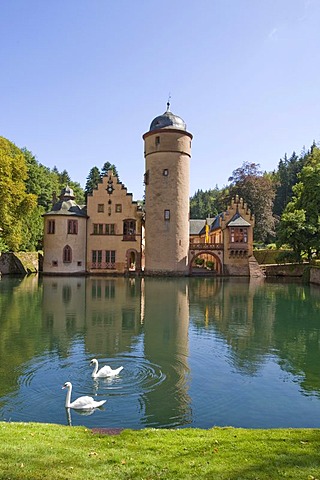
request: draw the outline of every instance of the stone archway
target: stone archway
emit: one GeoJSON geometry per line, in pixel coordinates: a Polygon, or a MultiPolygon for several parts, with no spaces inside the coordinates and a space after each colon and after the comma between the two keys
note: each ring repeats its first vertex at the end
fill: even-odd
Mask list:
{"type": "Polygon", "coordinates": [[[129,250],[128,250],[126,255],[127,259],[127,271],[132,271],[130,272],[139,271],[140,269],[140,257],[136,249],[131,249],[129,250]]]}
{"type": "Polygon", "coordinates": [[[223,271],[222,263],[220,257],[215,253],[211,251],[205,250],[201,251],[201,250],[192,256],[189,265],[189,275],[196,274],[205,274],[207,275],[212,274],[221,275],[223,271]]]}

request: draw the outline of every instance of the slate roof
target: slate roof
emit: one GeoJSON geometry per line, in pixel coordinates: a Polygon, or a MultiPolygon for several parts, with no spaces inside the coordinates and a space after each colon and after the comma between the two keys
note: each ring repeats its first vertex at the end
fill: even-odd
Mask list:
{"type": "Polygon", "coordinates": [[[202,233],[204,233],[206,220],[198,219],[190,219],[189,222],[189,234],[192,235],[198,235],[202,233]]]}
{"type": "Polygon", "coordinates": [[[43,216],[54,215],[60,215],[77,216],[86,217],[87,215],[85,206],[79,206],[74,200],[73,190],[68,186],[63,188],[59,197],[59,199],[53,206],[51,211],[45,213],[43,216]]]}
{"type": "Polygon", "coordinates": [[[72,200],[67,200],[61,201],[61,200],[54,204],[54,205],[51,211],[48,212],[43,215],[66,215],[70,216],[71,215],[85,217],[87,216],[85,208],[81,207],[78,205],[72,200]]]}
{"type": "Polygon", "coordinates": [[[237,212],[227,224],[228,227],[249,227],[252,225],[248,222],[237,212]]]}
{"type": "Polygon", "coordinates": [[[210,227],[210,231],[212,231],[220,227],[220,216],[223,214],[220,214],[213,218],[210,217],[206,219],[190,219],[189,222],[189,234],[192,235],[198,235],[205,234],[205,226],[207,223],[210,227]]]}

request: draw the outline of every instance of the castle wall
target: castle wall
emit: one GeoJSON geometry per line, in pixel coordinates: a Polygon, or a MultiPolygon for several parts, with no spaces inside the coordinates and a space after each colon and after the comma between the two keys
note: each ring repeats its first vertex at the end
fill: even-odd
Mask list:
{"type": "Polygon", "coordinates": [[[126,189],[110,171],[107,176],[103,177],[102,181],[87,199],[87,212],[88,216],[87,233],[87,256],[86,260],[88,273],[124,273],[130,270],[140,271],[141,267],[142,218],[142,212],[138,207],[137,203],[132,201],[132,194],[128,194],[126,189]],[[134,231],[129,229],[125,232],[124,222],[127,222],[127,226],[133,225],[134,231]],[[99,261],[98,254],[92,253],[101,251],[101,261],[99,261]],[[114,255],[115,261],[112,261],[114,255]],[[108,188],[111,193],[108,193],[108,188]]]}
{"type": "Polygon", "coordinates": [[[86,218],[72,215],[66,215],[58,214],[45,216],[44,225],[44,244],[43,273],[58,274],[77,274],[85,273],[86,258],[85,254],[86,244],[86,218]],[[78,227],[77,234],[68,234],[68,220],[73,220],[77,221],[78,227]],[[71,262],[63,262],[63,249],[68,245],[72,250],[71,262]],[[54,221],[55,226],[55,230],[54,234],[48,233],[48,221],[54,221]]]}

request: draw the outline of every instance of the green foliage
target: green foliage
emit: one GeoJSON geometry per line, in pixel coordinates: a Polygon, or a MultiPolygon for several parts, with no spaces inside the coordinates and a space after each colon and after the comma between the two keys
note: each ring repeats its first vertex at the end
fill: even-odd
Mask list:
{"type": "Polygon", "coordinates": [[[215,188],[207,191],[198,190],[190,199],[190,218],[195,219],[201,219],[212,218],[226,209],[227,204],[226,203],[227,192],[226,189],[219,190],[217,186],[215,188]]]}
{"type": "Polygon", "coordinates": [[[276,221],[273,215],[273,205],[275,194],[275,186],[272,177],[268,174],[263,174],[259,168],[260,166],[254,163],[244,162],[242,166],[233,171],[232,175],[229,179],[230,183],[229,190],[229,199],[228,204],[237,195],[245,201],[252,212],[255,216],[255,221],[254,238],[256,242],[258,240],[263,242],[272,238],[274,238],[276,221]]]}
{"type": "Polygon", "coordinates": [[[93,190],[97,188],[99,183],[101,183],[103,177],[107,175],[110,169],[113,173],[118,179],[119,181],[119,176],[115,165],[110,163],[111,162],[105,162],[100,172],[99,168],[95,166],[91,168],[86,180],[85,191],[85,198],[87,198],[87,196],[92,194],[93,190]]]}
{"type": "Polygon", "coordinates": [[[33,251],[41,247],[43,234],[43,221],[42,214],[52,209],[53,194],[59,195],[62,188],[68,185],[73,189],[77,203],[84,204],[84,192],[79,183],[73,182],[66,170],[60,173],[56,167],[51,170],[38,162],[35,156],[25,148],[20,149],[3,137],[0,137],[0,230],[1,240],[0,247],[1,251],[11,250],[16,251],[20,250],[33,251]]]}
{"type": "Polygon", "coordinates": [[[22,228],[22,236],[23,240],[20,246],[20,250],[25,251],[37,251],[42,248],[43,232],[43,218],[42,216],[45,212],[45,208],[39,205],[32,210],[24,217],[24,222],[22,228]]]}
{"type": "Polygon", "coordinates": [[[204,259],[200,257],[197,257],[195,260],[195,264],[199,266],[203,266],[204,264],[204,259]]]}
{"type": "Polygon", "coordinates": [[[3,238],[1,238],[1,231],[0,234],[0,253],[5,253],[9,251],[9,248],[5,242],[3,238]]]}
{"type": "MultiPolygon", "coordinates": [[[[78,182],[70,181],[68,185],[71,187],[74,193],[75,198],[75,202],[79,205],[85,205],[86,201],[85,197],[85,193],[83,189],[79,183],[78,182]]],[[[66,186],[67,185],[63,185],[60,190],[66,186]]]]}
{"type": "Polygon", "coordinates": [[[58,192],[60,187],[59,179],[59,175],[56,171],[52,171],[38,162],[33,154],[25,148],[22,149],[28,170],[28,175],[25,181],[27,193],[31,193],[37,196],[37,205],[44,207],[45,211],[49,211],[52,206],[52,202],[53,192],[58,192]]]}
{"type": "Polygon", "coordinates": [[[115,165],[110,163],[111,162],[105,162],[101,170],[101,178],[107,175],[109,170],[112,170],[113,173],[118,179],[120,181],[118,173],[115,165]]]}
{"type": "Polygon", "coordinates": [[[91,194],[92,194],[93,190],[97,188],[99,183],[101,182],[101,175],[99,170],[96,166],[92,168],[91,169],[88,176],[87,176],[85,188],[85,193],[86,197],[91,194]]]}
{"type": "Polygon", "coordinates": [[[304,165],[298,177],[299,181],[293,188],[293,195],[292,199],[287,205],[283,213],[278,233],[278,244],[288,243],[298,258],[302,258],[305,254],[310,261],[313,256],[318,256],[320,252],[320,150],[315,146],[308,156],[304,165]]]}
{"type": "Polygon", "coordinates": [[[301,263],[301,256],[296,252],[292,250],[284,250],[279,252],[277,256],[277,263],[301,263]]]}
{"type": "Polygon", "coordinates": [[[25,158],[21,150],[5,138],[0,137],[0,225],[1,237],[10,250],[17,251],[20,247],[23,241],[23,236],[22,231],[25,216],[29,214],[36,205],[36,196],[26,191],[26,186],[25,182],[28,176],[28,170],[25,158]]]}
{"type": "Polygon", "coordinates": [[[293,194],[293,187],[298,181],[298,176],[303,166],[305,161],[305,157],[298,157],[294,151],[288,160],[286,153],[283,159],[280,159],[276,176],[277,185],[276,186],[276,192],[274,204],[274,215],[281,216],[285,207],[291,199],[293,194]]]}

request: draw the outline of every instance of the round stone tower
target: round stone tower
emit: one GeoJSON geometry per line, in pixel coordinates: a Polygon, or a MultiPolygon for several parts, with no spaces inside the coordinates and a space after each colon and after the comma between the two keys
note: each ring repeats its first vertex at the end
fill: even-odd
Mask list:
{"type": "Polygon", "coordinates": [[[149,131],[143,135],[145,155],[145,274],[167,274],[184,275],[188,273],[189,229],[189,193],[191,146],[192,135],[186,129],[186,124],[180,117],[173,114],[168,103],[166,112],[154,119],[151,123],[149,131]]]}

